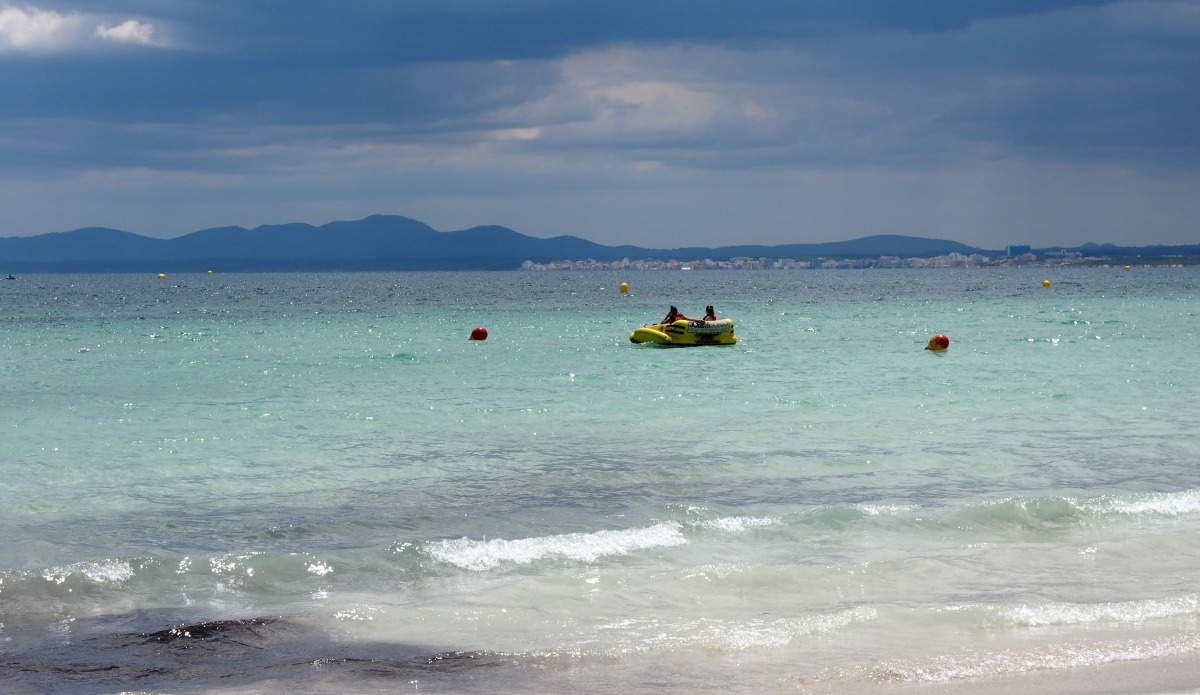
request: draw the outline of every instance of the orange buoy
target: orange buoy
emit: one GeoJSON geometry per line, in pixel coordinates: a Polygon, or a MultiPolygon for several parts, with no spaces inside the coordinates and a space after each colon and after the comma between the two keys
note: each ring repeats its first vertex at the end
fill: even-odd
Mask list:
{"type": "Polygon", "coordinates": [[[487,339],[488,335],[487,329],[483,327],[476,327],[471,332],[469,339],[475,341],[482,341],[487,339]]]}
{"type": "Polygon", "coordinates": [[[925,349],[933,351],[943,351],[948,349],[950,343],[948,336],[942,334],[938,334],[931,337],[925,349]]]}

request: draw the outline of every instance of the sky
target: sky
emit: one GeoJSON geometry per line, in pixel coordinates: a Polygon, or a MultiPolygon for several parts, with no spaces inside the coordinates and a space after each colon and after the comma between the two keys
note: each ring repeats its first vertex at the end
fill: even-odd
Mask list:
{"type": "Polygon", "coordinates": [[[883,233],[953,240],[991,250],[1014,244],[1075,246],[1088,242],[1133,245],[1200,243],[1200,0],[28,0],[0,0],[0,236],[26,236],[99,225],[164,239],[211,227],[354,220],[373,214],[404,214],[445,232],[494,223],[537,238],[571,234],[603,244],[661,248],[840,241],[883,233]]]}

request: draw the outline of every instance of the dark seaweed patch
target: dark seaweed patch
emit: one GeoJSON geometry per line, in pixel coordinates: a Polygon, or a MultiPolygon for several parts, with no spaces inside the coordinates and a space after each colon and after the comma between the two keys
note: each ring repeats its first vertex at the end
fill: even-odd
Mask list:
{"type": "Polygon", "coordinates": [[[143,635],[149,641],[171,643],[183,640],[219,640],[234,641],[245,644],[245,637],[251,637],[262,640],[265,636],[257,630],[271,625],[279,621],[263,618],[244,620],[228,620],[208,622],[176,627],[143,635]]]}
{"type": "MultiPolygon", "coordinates": [[[[401,679],[463,692],[494,692],[489,683],[504,670],[496,667],[521,665],[511,657],[476,651],[439,651],[412,644],[357,642],[347,644],[333,640],[323,630],[313,630],[302,621],[263,617],[259,618],[183,623],[156,631],[136,632],[115,631],[82,638],[83,622],[73,624],[80,639],[29,639],[0,661],[0,691],[20,695],[51,692],[92,695],[122,690],[142,690],[169,687],[179,693],[218,685],[223,688],[255,683],[265,679],[304,683],[316,692],[343,692],[346,685],[375,681],[385,689],[388,681],[401,679]]],[[[86,626],[93,629],[101,624],[141,622],[148,616],[133,614],[124,616],[110,616],[86,626]]]]}

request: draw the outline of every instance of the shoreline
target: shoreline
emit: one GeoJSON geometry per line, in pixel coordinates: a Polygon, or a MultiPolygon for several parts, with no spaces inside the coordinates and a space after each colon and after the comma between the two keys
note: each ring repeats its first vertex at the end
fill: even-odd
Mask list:
{"type": "Polygon", "coordinates": [[[834,682],[797,683],[797,692],[813,695],[848,695],[852,693],[864,695],[930,695],[934,693],[952,695],[1011,695],[1015,693],[1042,693],[1058,695],[1179,695],[1200,693],[1200,651],[1188,653],[1096,664],[1057,668],[1045,668],[1002,674],[965,677],[939,681],[890,681],[867,676],[834,682]]]}

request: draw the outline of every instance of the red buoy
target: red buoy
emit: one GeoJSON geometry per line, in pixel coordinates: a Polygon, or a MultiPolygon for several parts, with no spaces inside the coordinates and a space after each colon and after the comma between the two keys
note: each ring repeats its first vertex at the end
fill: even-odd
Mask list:
{"type": "Polygon", "coordinates": [[[948,349],[950,343],[948,336],[942,334],[938,334],[931,337],[925,349],[935,351],[942,351],[948,349]]]}
{"type": "Polygon", "coordinates": [[[486,328],[482,327],[475,327],[471,332],[470,336],[470,340],[477,340],[479,341],[486,340],[488,336],[488,332],[486,328]]]}

